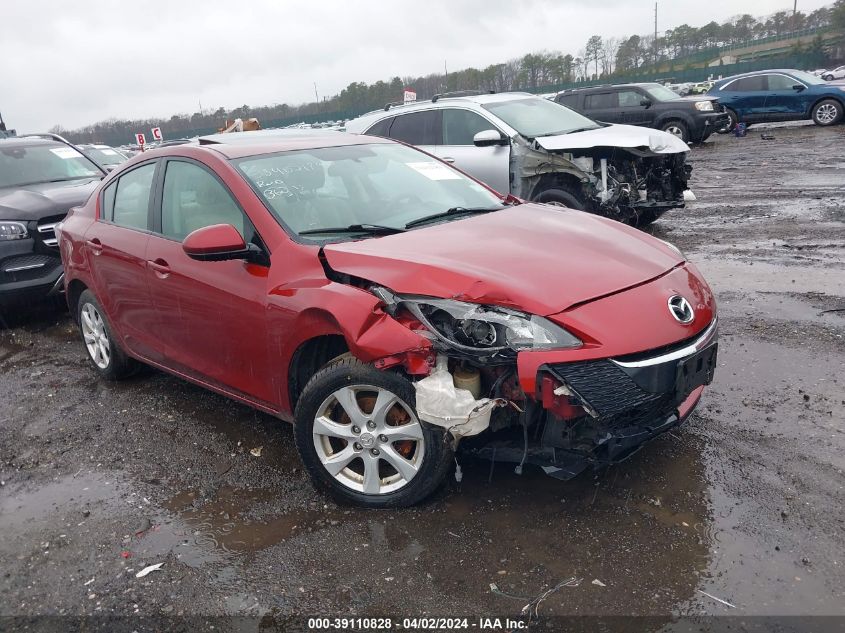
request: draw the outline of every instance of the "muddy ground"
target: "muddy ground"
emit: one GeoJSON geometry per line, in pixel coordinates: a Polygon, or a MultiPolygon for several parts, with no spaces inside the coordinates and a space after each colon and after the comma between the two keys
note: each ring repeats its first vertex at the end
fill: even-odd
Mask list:
{"type": "MultiPolygon", "coordinates": [[[[163,374],[152,372],[120,384],[104,383],[89,369],[79,337],[67,314],[43,310],[17,317],[0,334],[0,607],[2,615],[241,615],[254,616],[463,614],[517,616],[527,600],[574,576],[582,582],[549,594],[540,606],[540,626],[557,628],[550,615],[845,615],[845,162],[845,127],[788,126],[771,129],[775,140],[763,140],[755,127],[742,139],[720,136],[691,152],[697,201],[657,222],[652,232],[677,245],[701,268],[717,295],[721,313],[720,368],[697,413],[685,426],[658,440],[623,465],[563,483],[533,471],[517,477],[509,466],[462,459],[463,482],[454,481],[419,509],[369,512],[337,505],[315,492],[303,472],[288,425],[163,374]],[[134,573],[153,562],[164,566],[140,580],[134,573]]],[[[239,630],[258,630],[257,618],[231,625],[239,630]]]]}

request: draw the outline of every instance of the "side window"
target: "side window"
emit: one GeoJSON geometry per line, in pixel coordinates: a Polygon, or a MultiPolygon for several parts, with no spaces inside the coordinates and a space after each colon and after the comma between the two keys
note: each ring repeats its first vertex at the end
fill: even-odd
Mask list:
{"type": "Polygon", "coordinates": [[[422,112],[415,112],[398,116],[394,120],[393,124],[390,129],[390,137],[414,145],[440,145],[440,135],[438,111],[431,110],[422,112]]]}
{"type": "Polygon", "coordinates": [[[777,90],[779,91],[792,90],[792,86],[798,83],[796,80],[783,75],[768,75],[768,90],[777,90]]]}
{"type": "Polygon", "coordinates": [[[615,108],[617,105],[616,93],[605,92],[607,93],[598,93],[585,95],[585,109],[587,110],[604,109],[615,108]]]}
{"type": "Polygon", "coordinates": [[[468,146],[474,145],[473,138],[479,132],[498,128],[484,118],[473,112],[461,109],[444,109],[442,113],[443,133],[443,144],[449,146],[461,145],[468,146]]]}
{"type": "Polygon", "coordinates": [[[563,105],[572,109],[578,109],[579,94],[570,94],[568,95],[561,95],[557,97],[557,102],[563,105]]]}
{"type": "Polygon", "coordinates": [[[368,135],[384,137],[389,137],[389,133],[390,125],[394,119],[393,117],[388,117],[378,122],[366,131],[367,136],[368,135]]]}
{"type": "Polygon", "coordinates": [[[641,102],[645,97],[635,90],[624,90],[618,92],[618,101],[619,107],[641,107],[641,102]]]}
{"type": "Polygon", "coordinates": [[[148,211],[156,164],[152,163],[132,170],[119,178],[116,184],[111,221],[120,226],[145,230],[149,230],[148,211]]]}
{"type": "Polygon", "coordinates": [[[765,75],[760,75],[758,76],[746,77],[735,81],[727,87],[727,91],[742,92],[750,92],[763,91],[767,90],[767,83],[765,75]]]}
{"type": "Polygon", "coordinates": [[[113,214],[116,190],[117,186],[117,180],[104,189],[103,194],[103,201],[100,218],[109,222],[113,221],[113,214]]]}
{"type": "Polygon", "coordinates": [[[198,229],[217,224],[232,224],[249,243],[252,239],[254,232],[250,223],[229,193],[215,177],[203,168],[189,162],[169,160],[166,167],[162,199],[162,234],[166,237],[181,241],[189,234],[198,229]]]}

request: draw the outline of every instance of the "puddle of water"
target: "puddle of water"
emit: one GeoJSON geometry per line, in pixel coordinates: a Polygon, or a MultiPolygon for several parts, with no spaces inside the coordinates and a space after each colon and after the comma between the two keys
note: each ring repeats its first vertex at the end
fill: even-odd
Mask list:
{"type": "Polygon", "coordinates": [[[798,292],[823,294],[842,290],[844,271],[834,267],[823,268],[816,266],[792,265],[787,267],[764,262],[753,263],[734,259],[718,258],[698,255],[695,259],[695,263],[711,286],[719,291],[726,291],[747,293],[765,291],[783,293],[798,292]]]}
{"type": "Polygon", "coordinates": [[[171,551],[186,564],[195,567],[208,563],[231,559],[235,554],[254,554],[306,532],[314,532],[339,523],[343,514],[303,510],[276,514],[265,520],[254,520],[248,515],[257,507],[270,500],[277,494],[270,490],[245,490],[224,486],[208,501],[201,500],[197,491],[182,491],[163,504],[169,514],[158,519],[153,527],[135,540],[132,551],[148,557],[161,556],[171,551]]]}

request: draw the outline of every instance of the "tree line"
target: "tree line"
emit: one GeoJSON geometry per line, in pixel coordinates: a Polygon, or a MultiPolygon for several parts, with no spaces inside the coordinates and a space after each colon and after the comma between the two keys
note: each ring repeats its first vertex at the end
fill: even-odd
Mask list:
{"type": "Polygon", "coordinates": [[[111,118],[70,132],[57,125],[52,131],[65,134],[77,142],[105,141],[113,143],[130,142],[135,132],[161,126],[166,138],[176,138],[201,130],[205,133],[221,126],[226,119],[256,117],[265,124],[277,121],[347,118],[401,99],[405,86],[413,88],[421,100],[438,93],[462,90],[491,90],[496,91],[529,90],[575,82],[637,74],[670,63],[684,65],[684,58],[721,48],[771,36],[779,36],[806,29],[831,27],[845,29],[845,0],[836,0],[833,4],[808,13],[780,11],[762,18],[743,14],[721,23],[714,21],[699,27],[684,24],[667,30],[656,38],[651,34],[605,38],[594,34],[575,55],[558,51],[540,51],[480,69],[470,68],[448,73],[434,73],[420,77],[397,77],[371,84],[352,82],[338,94],[320,101],[298,105],[280,104],[257,107],[243,106],[229,110],[222,108],[189,114],[177,114],[168,119],[124,120],[111,118]]]}

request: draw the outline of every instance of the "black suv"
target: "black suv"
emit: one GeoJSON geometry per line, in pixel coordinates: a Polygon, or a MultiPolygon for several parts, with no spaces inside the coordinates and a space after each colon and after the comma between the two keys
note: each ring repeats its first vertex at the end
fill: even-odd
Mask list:
{"type": "Polygon", "coordinates": [[[701,143],[713,133],[729,126],[729,116],[716,98],[704,95],[689,97],[681,97],[664,86],[656,83],[629,84],[596,86],[563,91],[554,98],[557,102],[599,121],[611,123],[635,125],[655,128],[674,134],[686,142],[701,143]]]}
{"type": "Polygon", "coordinates": [[[48,134],[18,137],[6,132],[0,134],[0,306],[44,298],[62,291],[63,274],[54,227],[66,216],[69,208],[84,204],[106,172],[60,136],[48,134]]]}

